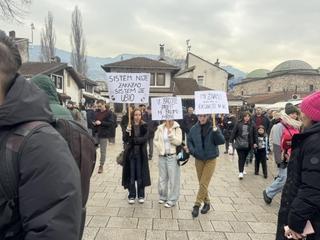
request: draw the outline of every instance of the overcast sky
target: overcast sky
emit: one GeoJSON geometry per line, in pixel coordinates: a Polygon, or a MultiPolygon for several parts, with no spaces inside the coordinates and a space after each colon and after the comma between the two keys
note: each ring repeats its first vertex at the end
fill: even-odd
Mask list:
{"type": "Polygon", "coordinates": [[[263,1],[255,0],[117,0],[33,0],[24,19],[24,24],[11,23],[0,20],[0,27],[6,31],[15,29],[19,37],[30,37],[30,23],[35,23],[35,44],[39,44],[39,35],[44,23],[44,19],[48,11],[52,11],[57,38],[57,43],[56,47],[70,51],[70,35],[71,13],[76,3],[82,11],[87,44],[87,51],[89,56],[112,57],[123,53],[146,54],[157,54],[159,50],[159,44],[164,43],[167,48],[171,48],[182,55],[186,54],[186,39],[191,39],[192,52],[214,62],[218,57],[222,63],[233,65],[247,72],[257,68],[273,69],[277,64],[288,59],[299,59],[307,61],[315,68],[320,67],[320,0],[314,0],[269,0],[263,1]]]}

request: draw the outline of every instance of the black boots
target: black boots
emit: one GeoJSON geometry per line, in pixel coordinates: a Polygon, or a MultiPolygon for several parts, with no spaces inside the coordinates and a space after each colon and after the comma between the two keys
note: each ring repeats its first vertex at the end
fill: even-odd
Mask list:
{"type": "Polygon", "coordinates": [[[205,214],[209,212],[208,211],[210,210],[210,204],[209,203],[205,203],[201,210],[201,214],[205,214]]]}
{"type": "MultiPolygon", "coordinates": [[[[201,210],[201,214],[205,214],[209,212],[210,208],[210,204],[209,203],[205,203],[201,210]]],[[[197,218],[199,214],[199,209],[200,207],[196,205],[193,207],[192,216],[193,218],[197,218]]]]}
{"type": "Polygon", "coordinates": [[[199,206],[194,205],[196,206],[193,207],[192,216],[193,218],[197,218],[199,214],[199,206]]]}

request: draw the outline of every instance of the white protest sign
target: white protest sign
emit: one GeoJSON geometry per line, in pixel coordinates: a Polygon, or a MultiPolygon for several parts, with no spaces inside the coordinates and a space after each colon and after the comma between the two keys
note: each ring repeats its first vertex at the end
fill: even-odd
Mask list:
{"type": "Polygon", "coordinates": [[[220,91],[196,91],[195,94],[195,110],[196,114],[229,114],[229,110],[227,97],[226,92],[220,91]]]}
{"type": "Polygon", "coordinates": [[[151,98],[152,119],[153,120],[166,120],[183,119],[182,101],[180,97],[164,97],[160,98],[151,98]]]}
{"type": "Polygon", "coordinates": [[[151,74],[149,73],[117,73],[113,72],[111,73],[107,73],[107,78],[108,90],[111,102],[118,103],[148,103],[149,99],[150,84],[150,80],[151,74]]]}

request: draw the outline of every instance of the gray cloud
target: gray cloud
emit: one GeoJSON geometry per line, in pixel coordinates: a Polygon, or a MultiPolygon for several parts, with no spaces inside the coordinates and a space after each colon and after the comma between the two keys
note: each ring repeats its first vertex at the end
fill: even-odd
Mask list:
{"type": "Polygon", "coordinates": [[[319,0],[309,0],[305,2],[297,0],[270,0],[266,1],[248,0],[233,1],[229,0],[164,0],[160,1],[148,0],[121,0],[115,1],[89,0],[67,0],[63,1],[41,0],[34,0],[32,5],[23,25],[0,22],[0,26],[6,30],[15,28],[19,34],[28,37],[30,33],[29,23],[34,22],[36,26],[36,43],[39,42],[40,30],[43,24],[43,20],[48,10],[53,12],[55,19],[55,25],[57,36],[57,47],[70,51],[70,22],[72,10],[77,3],[82,10],[89,55],[105,57],[117,55],[121,53],[158,53],[158,44],[162,43],[182,54],[185,54],[185,40],[190,38],[193,52],[213,61],[218,57],[223,62],[233,65],[247,71],[262,67],[272,69],[279,63],[288,59],[301,59],[307,61],[314,67],[318,67],[320,63],[320,34],[318,30],[320,17],[319,13],[320,5],[319,0]]]}

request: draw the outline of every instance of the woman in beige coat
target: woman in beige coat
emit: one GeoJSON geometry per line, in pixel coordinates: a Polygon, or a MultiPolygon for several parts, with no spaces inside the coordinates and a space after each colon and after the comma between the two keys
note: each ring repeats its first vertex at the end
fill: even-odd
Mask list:
{"type": "Polygon", "coordinates": [[[159,191],[159,204],[165,203],[165,207],[168,208],[174,207],[179,198],[180,192],[180,168],[177,162],[176,149],[177,146],[181,145],[182,141],[182,132],[178,123],[172,120],[168,120],[161,124],[155,133],[154,144],[158,150],[159,154],[159,183],[158,187],[159,191]]]}

